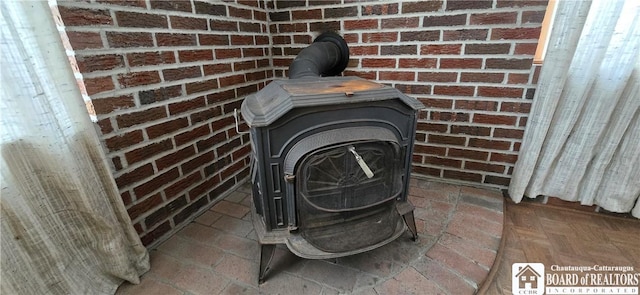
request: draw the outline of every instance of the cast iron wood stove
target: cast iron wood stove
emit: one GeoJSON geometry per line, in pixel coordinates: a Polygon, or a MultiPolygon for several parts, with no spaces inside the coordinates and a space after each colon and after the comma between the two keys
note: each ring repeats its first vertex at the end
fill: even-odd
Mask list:
{"type": "Polygon", "coordinates": [[[259,281],[263,282],[277,244],[286,244],[290,251],[303,258],[314,259],[334,258],[359,253],[377,248],[396,239],[408,228],[415,240],[417,236],[412,205],[407,201],[411,164],[411,158],[417,119],[417,110],[425,108],[420,102],[391,87],[356,77],[330,77],[341,74],[350,59],[347,43],[336,33],[324,33],[298,55],[289,68],[289,79],[273,81],[260,91],[247,97],[243,103],[241,114],[249,126],[252,150],[253,223],[261,246],[259,281]]]}

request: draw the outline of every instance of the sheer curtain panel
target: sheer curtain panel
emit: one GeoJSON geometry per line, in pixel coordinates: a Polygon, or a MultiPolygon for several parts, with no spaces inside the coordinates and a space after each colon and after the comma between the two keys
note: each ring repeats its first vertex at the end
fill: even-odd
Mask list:
{"type": "Polygon", "coordinates": [[[83,101],[46,1],[0,1],[0,50],[2,81],[0,105],[1,119],[0,133],[1,207],[1,267],[0,294],[113,294],[122,280],[139,283],[139,276],[149,269],[148,255],[133,227],[121,200],[83,101]]]}
{"type": "Polygon", "coordinates": [[[509,189],[510,196],[516,202],[520,202],[525,195],[532,198],[540,195],[557,197],[569,201],[578,201],[584,205],[597,205],[612,212],[631,212],[633,216],[640,218],[640,87],[640,2],[633,0],[617,0],[611,1],[598,0],[594,1],[559,1],[546,56],[542,69],[527,128],[509,189]]]}

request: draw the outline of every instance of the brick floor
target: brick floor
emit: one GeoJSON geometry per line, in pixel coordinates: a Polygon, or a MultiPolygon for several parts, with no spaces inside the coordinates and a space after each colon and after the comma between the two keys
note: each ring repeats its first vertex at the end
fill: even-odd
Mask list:
{"type": "Polygon", "coordinates": [[[502,233],[503,219],[503,199],[499,191],[461,186],[412,178],[409,199],[416,207],[415,216],[420,238],[417,242],[411,241],[409,232],[385,246],[361,254],[329,260],[309,260],[296,257],[283,245],[278,246],[266,282],[258,286],[259,245],[250,221],[250,189],[248,184],[241,187],[197,218],[190,224],[150,253],[152,269],[142,277],[139,286],[125,283],[118,289],[117,294],[472,294],[482,285],[495,259],[502,233]]]}

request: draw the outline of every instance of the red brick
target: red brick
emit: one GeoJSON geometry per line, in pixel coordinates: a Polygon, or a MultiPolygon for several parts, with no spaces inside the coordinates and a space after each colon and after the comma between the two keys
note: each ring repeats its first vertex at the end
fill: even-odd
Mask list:
{"type": "Polygon", "coordinates": [[[468,122],[469,120],[469,114],[467,113],[458,112],[456,113],[452,112],[438,111],[430,111],[430,119],[433,120],[439,121],[456,122],[468,122]]]}
{"type": "Polygon", "coordinates": [[[139,91],[138,94],[139,100],[142,105],[145,105],[157,102],[166,100],[170,98],[177,97],[182,95],[182,89],[181,85],[175,85],[173,86],[164,87],[150,90],[139,91]]]}
{"type": "Polygon", "coordinates": [[[481,182],[482,178],[482,174],[464,172],[448,170],[444,170],[443,173],[443,177],[446,178],[455,179],[474,182],[481,182]]]}
{"type": "MultiPolygon", "coordinates": [[[[181,164],[181,169],[183,173],[184,174],[188,173],[194,170],[202,167],[213,161],[215,158],[215,153],[212,151],[208,151],[210,152],[202,153],[200,155],[193,159],[181,164]]],[[[202,152],[202,149],[199,149],[200,152],[202,152]]]]}
{"type": "Polygon", "coordinates": [[[196,1],[194,1],[194,5],[196,13],[199,14],[205,14],[217,16],[226,16],[227,14],[226,7],[220,3],[213,4],[211,3],[196,1]]]}
{"type": "Polygon", "coordinates": [[[231,86],[239,84],[246,82],[245,77],[243,74],[239,74],[235,75],[229,76],[219,78],[219,87],[224,87],[231,86]]]}
{"type": "Polygon", "coordinates": [[[441,170],[439,169],[429,167],[415,166],[416,165],[412,166],[412,172],[415,173],[423,175],[427,175],[439,177],[441,176],[441,170]]]}
{"type": "Polygon", "coordinates": [[[293,21],[294,20],[317,20],[322,19],[322,13],[321,9],[307,9],[305,10],[297,10],[291,11],[293,21]]]}
{"type": "Polygon", "coordinates": [[[428,82],[456,82],[457,80],[457,76],[458,74],[454,72],[418,72],[418,76],[417,80],[419,81],[428,82]]]}
{"type": "Polygon", "coordinates": [[[177,167],[157,176],[151,180],[133,189],[136,196],[141,197],[149,194],[161,187],[175,180],[180,178],[180,175],[177,167]]]}
{"type": "Polygon", "coordinates": [[[546,10],[539,10],[535,11],[523,11],[522,14],[521,22],[524,24],[529,23],[534,23],[538,24],[542,23],[543,20],[545,15],[546,10]]]}
{"type": "Polygon", "coordinates": [[[111,137],[105,139],[105,144],[107,148],[108,148],[110,152],[116,151],[134,145],[143,141],[144,140],[142,130],[136,130],[124,134],[118,135],[111,137]]]}
{"type": "Polygon", "coordinates": [[[103,42],[101,37],[99,33],[95,32],[76,32],[67,30],[66,33],[70,46],[75,50],[92,49],[96,49],[103,48],[103,42]]]}
{"type": "Polygon", "coordinates": [[[324,19],[331,18],[341,18],[357,16],[358,12],[358,7],[356,6],[350,6],[346,7],[329,7],[324,9],[324,19]]]}
{"type": "MultiPolygon", "coordinates": [[[[379,28],[378,21],[377,19],[363,19],[361,20],[345,20],[344,22],[344,26],[345,30],[375,30],[379,28]]],[[[300,18],[296,18],[294,19],[298,19],[300,18]]]]}
{"type": "Polygon", "coordinates": [[[109,70],[122,67],[124,66],[124,61],[122,55],[110,54],[106,54],[104,55],[96,55],[90,56],[76,55],[76,59],[79,71],[85,73],[96,71],[100,71],[109,70]]]}
{"type": "Polygon", "coordinates": [[[233,65],[234,72],[235,71],[240,71],[244,70],[255,69],[256,68],[255,63],[255,61],[251,60],[249,61],[235,62],[233,65]]]}
{"type": "MultiPolygon", "coordinates": [[[[184,17],[176,16],[170,16],[170,21],[172,29],[196,30],[207,30],[207,19],[203,18],[184,17]]],[[[200,1],[195,3],[201,3],[200,1]]]]}
{"type": "Polygon", "coordinates": [[[445,15],[429,16],[425,16],[423,20],[423,27],[430,27],[453,26],[461,26],[466,25],[467,14],[460,14],[456,15],[445,15]]]}
{"type": "Polygon", "coordinates": [[[187,94],[192,94],[192,93],[208,91],[219,88],[218,87],[218,80],[216,79],[209,79],[211,80],[207,80],[198,82],[189,83],[185,85],[187,92],[187,94]]]}
{"type": "Polygon", "coordinates": [[[198,37],[200,45],[228,45],[230,44],[230,40],[228,35],[210,34],[198,34],[198,37]]]}
{"type": "Polygon", "coordinates": [[[232,35],[231,38],[231,44],[234,45],[253,45],[255,44],[253,36],[243,35],[232,35]]]}
{"type": "Polygon", "coordinates": [[[189,126],[188,118],[177,118],[179,119],[174,119],[170,121],[163,122],[146,128],[147,136],[148,134],[149,139],[153,139],[173,132],[189,126]]]}
{"type": "Polygon", "coordinates": [[[165,81],[173,81],[192,78],[200,77],[202,76],[201,71],[199,66],[189,66],[191,67],[186,67],[171,69],[166,69],[162,71],[163,75],[165,81]]]}
{"type": "Polygon", "coordinates": [[[154,173],[153,165],[151,163],[147,163],[147,164],[125,173],[115,178],[116,183],[119,188],[123,188],[129,185],[142,180],[153,175],[154,173]]]}
{"type": "Polygon", "coordinates": [[[98,120],[98,122],[96,123],[99,127],[101,132],[103,135],[106,134],[110,133],[114,130],[110,120],[109,118],[105,118],[105,119],[98,120]]]}
{"type": "Polygon", "coordinates": [[[465,44],[465,54],[482,54],[486,55],[491,54],[507,54],[510,52],[511,44],[505,43],[496,44],[495,42],[491,44],[465,44]]]}
{"type": "Polygon", "coordinates": [[[122,11],[116,11],[115,13],[119,28],[120,27],[126,27],[149,28],[168,28],[167,18],[163,15],[152,14],[132,12],[122,11]]]}
{"type": "Polygon", "coordinates": [[[426,107],[430,108],[434,108],[451,109],[452,105],[452,101],[451,99],[433,98],[419,98],[420,102],[422,102],[426,107]]]}
{"type": "Polygon", "coordinates": [[[408,13],[429,12],[433,12],[437,11],[441,9],[444,1],[437,0],[435,1],[428,1],[406,2],[402,2],[402,14],[408,13]]]}
{"type": "Polygon", "coordinates": [[[414,147],[414,151],[415,153],[428,154],[434,155],[445,156],[446,152],[446,148],[444,147],[439,147],[430,145],[426,145],[416,144],[414,147]]]}
{"type": "Polygon", "coordinates": [[[158,46],[192,46],[196,45],[196,34],[182,34],[160,33],[155,33],[158,46]]]}
{"type": "Polygon", "coordinates": [[[461,52],[462,45],[460,44],[447,44],[443,45],[422,45],[420,49],[420,54],[427,55],[431,54],[435,55],[442,54],[459,55],[461,52]]]}
{"type": "Polygon", "coordinates": [[[445,135],[439,135],[429,134],[428,137],[428,143],[444,144],[451,145],[457,145],[462,146],[466,143],[466,138],[462,137],[449,136],[445,135]]]}
{"type": "Polygon", "coordinates": [[[386,15],[397,14],[398,12],[398,3],[392,3],[388,4],[383,4],[371,5],[363,6],[362,9],[362,14],[363,16],[370,15],[386,15]]]}
{"type": "Polygon", "coordinates": [[[381,67],[388,67],[395,68],[396,66],[396,59],[387,58],[385,59],[372,59],[366,58],[368,59],[363,59],[361,62],[361,66],[364,67],[372,67],[376,68],[381,67]]]}
{"type": "Polygon", "coordinates": [[[124,191],[126,192],[121,193],[121,196],[120,194],[122,200],[125,205],[125,206],[129,206],[132,203],[133,199],[130,192],[128,191],[124,191]]]}
{"type": "Polygon", "coordinates": [[[533,60],[532,58],[522,59],[515,59],[493,58],[488,58],[485,63],[486,69],[519,69],[528,70],[531,68],[533,60]]]}
{"type": "Polygon", "coordinates": [[[401,32],[400,35],[400,41],[406,42],[407,41],[439,41],[441,35],[440,30],[432,30],[428,31],[419,31],[401,32]]]}
{"type": "Polygon", "coordinates": [[[473,100],[456,100],[455,105],[455,109],[481,110],[492,111],[496,111],[497,109],[497,102],[493,101],[473,100]]]}
{"type": "Polygon", "coordinates": [[[117,110],[130,108],[135,106],[135,103],[131,95],[122,95],[124,96],[95,99],[91,100],[95,113],[99,115],[102,114],[107,114],[117,110]]]}
{"type": "Polygon", "coordinates": [[[131,220],[134,220],[143,214],[148,212],[155,207],[159,205],[163,202],[162,197],[160,193],[157,193],[153,195],[144,199],[144,200],[138,202],[127,210],[131,220]]]}
{"type": "Polygon", "coordinates": [[[160,142],[156,142],[140,148],[125,153],[125,157],[130,165],[131,164],[141,161],[154,156],[162,152],[170,150],[173,148],[173,143],[172,145],[171,139],[166,139],[160,142]]]}
{"type": "Polygon", "coordinates": [[[449,147],[447,156],[451,157],[468,159],[481,160],[487,160],[490,152],[486,152],[473,150],[462,149],[450,148],[449,147]]]}
{"type": "Polygon", "coordinates": [[[164,52],[153,52],[135,53],[131,53],[127,54],[127,59],[130,66],[143,66],[163,64],[168,64],[175,63],[175,57],[173,51],[166,51],[164,52]]]}
{"type": "Polygon", "coordinates": [[[524,103],[518,102],[502,102],[500,110],[504,112],[510,112],[529,113],[530,111],[531,103],[527,102],[522,102],[524,103]]]}
{"type": "Polygon", "coordinates": [[[180,62],[185,62],[206,61],[212,61],[213,59],[213,51],[209,49],[202,49],[200,50],[187,50],[179,51],[178,54],[180,62]]]}
{"type": "Polygon", "coordinates": [[[463,161],[453,159],[438,157],[437,157],[428,156],[424,158],[424,163],[439,166],[444,166],[456,168],[461,168],[462,162],[463,161]]]}
{"type": "Polygon", "coordinates": [[[440,58],[440,69],[451,68],[461,69],[474,68],[481,68],[482,64],[482,59],[478,58],[440,58]]]}
{"type": "Polygon", "coordinates": [[[510,7],[524,7],[535,6],[546,7],[548,2],[548,0],[498,0],[497,3],[497,8],[510,7]]]}
{"type": "Polygon", "coordinates": [[[237,32],[238,30],[238,22],[231,21],[217,20],[210,20],[209,24],[212,30],[217,31],[230,31],[237,32]]]}
{"type": "Polygon", "coordinates": [[[396,84],[395,87],[404,93],[409,94],[430,94],[431,92],[431,85],[425,85],[405,84],[396,84]]]}
{"type": "Polygon", "coordinates": [[[448,41],[469,40],[487,40],[488,33],[488,29],[463,29],[459,30],[443,30],[443,41],[448,41]]]}
{"type": "Polygon", "coordinates": [[[510,29],[504,28],[493,28],[491,34],[491,40],[526,40],[528,39],[533,40],[537,40],[539,37],[541,29],[539,26],[535,28],[514,28],[510,29]]]}
{"type": "Polygon", "coordinates": [[[180,146],[189,142],[193,141],[198,138],[201,137],[205,136],[211,133],[210,128],[209,130],[209,125],[203,125],[192,130],[179,134],[174,137],[176,144],[176,146],[180,146]]]}
{"type": "Polygon", "coordinates": [[[215,53],[216,59],[236,58],[240,58],[242,56],[242,52],[240,49],[236,48],[234,49],[215,49],[215,53]]]}
{"type": "Polygon", "coordinates": [[[502,162],[514,164],[516,163],[518,156],[519,155],[514,155],[499,153],[492,152],[490,157],[490,161],[493,162],[502,162]]]}
{"type": "Polygon", "coordinates": [[[250,57],[265,57],[267,56],[266,52],[269,51],[265,48],[243,48],[242,50],[242,54],[245,58],[250,57]]]}
{"type": "Polygon", "coordinates": [[[386,80],[407,81],[414,81],[415,79],[415,73],[413,72],[401,72],[395,71],[391,72],[381,71],[377,74],[379,74],[379,79],[382,80],[386,80]]]}
{"type": "Polygon", "coordinates": [[[457,10],[478,9],[487,9],[492,8],[493,1],[489,0],[448,0],[446,6],[446,10],[457,10]]]}
{"type": "Polygon", "coordinates": [[[221,171],[220,175],[222,179],[226,179],[228,178],[239,171],[243,168],[245,167],[245,163],[241,161],[240,161],[226,168],[222,171],[221,171]]]}
{"type": "Polygon", "coordinates": [[[386,18],[381,20],[381,29],[412,28],[418,27],[420,21],[418,17],[403,17],[399,18],[386,18]]]}
{"type": "Polygon", "coordinates": [[[232,71],[232,66],[231,64],[221,63],[215,63],[217,64],[208,65],[204,65],[203,68],[205,75],[211,75],[227,73],[232,71]]]}
{"type": "Polygon", "coordinates": [[[216,151],[218,156],[223,155],[224,155],[230,152],[241,145],[241,141],[240,138],[236,138],[236,139],[229,141],[222,145],[217,148],[216,151]]]}
{"type": "Polygon", "coordinates": [[[111,48],[123,48],[146,47],[150,47],[154,46],[152,37],[151,33],[139,32],[106,32],[107,41],[111,48]]]}
{"type": "Polygon", "coordinates": [[[521,88],[494,87],[484,86],[478,86],[478,96],[493,97],[504,97],[517,98],[521,98],[523,93],[523,89],[521,88]]]}
{"type": "Polygon", "coordinates": [[[230,6],[228,6],[229,12],[229,16],[247,19],[252,19],[252,10],[248,9],[238,8],[230,6]]]}
{"type": "Polygon", "coordinates": [[[469,141],[469,147],[483,148],[487,149],[496,150],[508,150],[511,144],[510,142],[506,141],[491,140],[475,138],[470,138],[469,141]]]}
{"type": "Polygon", "coordinates": [[[487,127],[475,126],[455,125],[451,125],[451,133],[454,134],[464,134],[478,136],[489,136],[491,132],[491,128],[487,127]]]}
{"type": "Polygon", "coordinates": [[[237,98],[233,89],[229,89],[231,90],[222,91],[210,94],[206,96],[207,100],[207,103],[210,105],[225,101],[227,100],[237,98]]]}
{"type": "Polygon", "coordinates": [[[478,114],[474,114],[473,118],[473,122],[476,123],[480,123],[500,125],[515,125],[515,123],[517,119],[518,118],[514,116],[498,115],[478,114]]]}
{"type": "Polygon", "coordinates": [[[529,74],[522,74],[510,73],[508,76],[508,80],[507,80],[509,84],[527,84],[529,79],[529,74]]]}
{"type": "Polygon", "coordinates": [[[510,178],[506,177],[502,177],[491,175],[486,175],[485,178],[484,183],[494,184],[499,185],[506,187],[508,187],[510,183],[510,178]]]}
{"type": "Polygon", "coordinates": [[[396,32],[377,32],[375,33],[362,33],[362,42],[365,43],[391,42],[397,42],[398,38],[398,33],[396,32]]]}
{"type": "Polygon", "coordinates": [[[165,222],[155,228],[149,232],[141,236],[141,242],[142,242],[144,246],[148,246],[169,232],[172,228],[169,221],[165,221],[165,222]]]}
{"type": "Polygon", "coordinates": [[[460,82],[478,82],[495,83],[499,83],[503,82],[504,78],[504,73],[496,73],[476,72],[461,72],[460,82]]]}
{"type": "Polygon", "coordinates": [[[168,10],[188,12],[192,12],[192,10],[191,1],[179,0],[177,1],[150,1],[151,7],[153,9],[168,10]]]}
{"type": "Polygon", "coordinates": [[[414,69],[416,68],[420,69],[431,68],[435,68],[437,64],[437,59],[433,58],[400,58],[398,64],[400,69],[401,68],[410,68],[414,69]]]}
{"type": "Polygon", "coordinates": [[[163,170],[169,167],[182,162],[196,154],[195,153],[195,150],[193,145],[184,148],[180,150],[162,157],[156,160],[156,166],[159,171],[163,170]]]}
{"type": "Polygon", "coordinates": [[[180,180],[166,188],[164,191],[166,196],[169,201],[174,198],[191,186],[202,180],[202,177],[200,171],[197,171],[189,175],[180,179],[180,180]]]}
{"type": "Polygon", "coordinates": [[[65,26],[69,27],[72,26],[89,26],[108,25],[112,25],[113,21],[108,10],[99,10],[80,8],[73,7],[57,6],[65,26]]]}
{"type": "Polygon", "coordinates": [[[132,72],[118,75],[118,81],[121,87],[121,88],[125,88],[158,83],[160,82],[160,78],[157,71],[146,71],[144,72],[132,72]]]}
{"type": "Polygon", "coordinates": [[[174,115],[193,110],[195,109],[204,107],[206,103],[204,95],[199,97],[188,100],[174,103],[168,105],[168,107],[170,115],[174,115]]]}
{"type": "Polygon", "coordinates": [[[167,117],[166,111],[165,107],[157,107],[141,111],[125,114],[120,115],[115,118],[119,128],[125,128],[151,121],[162,119],[167,117]]]}
{"type": "MultiPolygon", "coordinates": [[[[133,7],[137,7],[146,8],[146,2],[143,0],[98,0],[95,2],[99,3],[102,3],[110,5],[126,6],[133,7]]],[[[90,1],[86,1],[84,2],[88,2],[90,1]]]]}
{"type": "Polygon", "coordinates": [[[91,95],[111,90],[115,89],[112,78],[110,76],[106,77],[86,78],[83,80],[87,95],[91,95]]]}
{"type": "Polygon", "coordinates": [[[496,128],[494,131],[493,137],[498,138],[508,138],[521,139],[523,138],[524,130],[514,129],[506,129],[496,128]]]}
{"type": "Polygon", "coordinates": [[[518,124],[519,127],[525,127],[527,123],[528,118],[526,117],[521,117],[518,124]]]}
{"type": "Polygon", "coordinates": [[[465,162],[464,168],[468,170],[473,170],[486,172],[503,173],[505,170],[505,166],[501,165],[482,163],[478,162],[466,161],[465,162]]]}
{"type": "Polygon", "coordinates": [[[517,20],[517,12],[501,12],[499,13],[489,13],[475,14],[471,14],[470,19],[470,25],[495,24],[515,24],[517,20]]]}
{"type": "Polygon", "coordinates": [[[434,95],[440,95],[463,96],[473,96],[474,94],[475,87],[471,86],[445,86],[435,85],[433,91],[434,95]]]}
{"type": "Polygon", "coordinates": [[[240,32],[248,32],[259,33],[263,32],[262,30],[263,26],[262,25],[258,23],[248,22],[239,22],[239,28],[240,32]]]}
{"type": "Polygon", "coordinates": [[[537,49],[537,43],[517,43],[515,47],[514,54],[521,55],[534,55],[537,49]]]}

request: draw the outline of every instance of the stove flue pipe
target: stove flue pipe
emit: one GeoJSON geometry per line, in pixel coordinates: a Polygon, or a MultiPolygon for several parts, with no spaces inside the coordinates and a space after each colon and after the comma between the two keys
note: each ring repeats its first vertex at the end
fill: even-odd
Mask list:
{"type": "Polygon", "coordinates": [[[349,49],[345,40],[338,34],[331,32],[325,32],[316,38],[312,44],[305,48],[298,54],[289,67],[289,78],[294,79],[306,77],[311,77],[334,76],[338,75],[346,68],[349,61],[349,49]]]}

